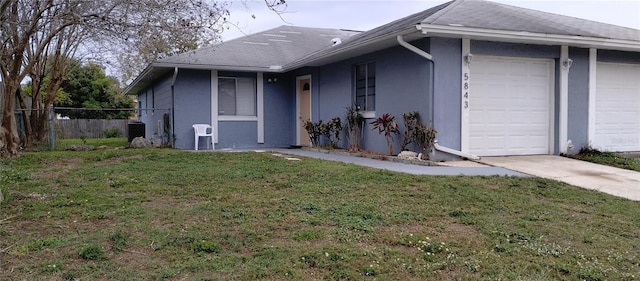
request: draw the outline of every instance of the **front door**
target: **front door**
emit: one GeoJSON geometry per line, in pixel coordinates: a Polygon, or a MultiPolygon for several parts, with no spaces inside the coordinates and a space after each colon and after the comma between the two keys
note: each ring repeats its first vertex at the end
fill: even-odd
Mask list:
{"type": "Polygon", "coordinates": [[[304,120],[311,120],[311,80],[310,76],[304,76],[297,79],[297,130],[297,145],[306,146],[310,146],[310,142],[309,137],[307,132],[304,128],[304,120]]]}

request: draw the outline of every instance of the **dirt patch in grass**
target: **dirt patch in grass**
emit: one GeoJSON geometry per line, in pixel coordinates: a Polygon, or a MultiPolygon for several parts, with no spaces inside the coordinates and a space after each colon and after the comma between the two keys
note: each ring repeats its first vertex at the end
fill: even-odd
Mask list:
{"type": "Polygon", "coordinates": [[[53,179],[62,178],[66,176],[69,171],[79,167],[84,161],[82,158],[71,157],[67,158],[63,158],[55,161],[47,161],[43,163],[43,168],[37,171],[31,173],[31,178],[35,180],[42,179],[53,179]]]}
{"type": "Polygon", "coordinates": [[[140,154],[136,154],[138,155],[132,155],[116,157],[111,158],[96,162],[92,165],[97,166],[105,166],[117,164],[121,163],[126,160],[139,160],[144,158],[144,155],[140,154]]]}
{"type": "Polygon", "coordinates": [[[454,240],[463,237],[467,238],[472,237],[474,237],[480,235],[480,234],[477,229],[471,226],[457,223],[450,223],[444,231],[442,236],[444,237],[451,238],[446,240],[454,240]]]}

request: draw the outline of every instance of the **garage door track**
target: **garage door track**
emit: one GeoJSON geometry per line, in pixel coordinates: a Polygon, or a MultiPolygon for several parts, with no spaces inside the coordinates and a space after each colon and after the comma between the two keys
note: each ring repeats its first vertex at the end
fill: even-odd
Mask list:
{"type": "Polygon", "coordinates": [[[535,156],[483,157],[479,162],[492,166],[501,167],[535,176],[560,181],[576,186],[602,192],[636,201],[640,201],[640,172],[633,171],[592,163],[564,157],[551,155],[539,155],[535,156]]]}

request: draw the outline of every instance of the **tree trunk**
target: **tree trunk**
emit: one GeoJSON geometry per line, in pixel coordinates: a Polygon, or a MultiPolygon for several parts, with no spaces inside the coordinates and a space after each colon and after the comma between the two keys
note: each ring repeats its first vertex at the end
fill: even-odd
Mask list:
{"type": "Polygon", "coordinates": [[[24,140],[22,140],[24,148],[25,147],[27,147],[32,143],[33,139],[33,132],[31,124],[31,115],[33,111],[27,111],[28,108],[23,96],[23,95],[20,91],[17,95],[20,106],[23,109],[22,114],[23,121],[25,128],[25,136],[24,140]]]}
{"type": "Polygon", "coordinates": [[[18,154],[19,150],[19,142],[14,111],[15,109],[15,93],[20,83],[16,81],[4,81],[5,91],[4,108],[2,114],[2,119],[0,131],[0,157],[5,156],[14,156],[18,154]]]}

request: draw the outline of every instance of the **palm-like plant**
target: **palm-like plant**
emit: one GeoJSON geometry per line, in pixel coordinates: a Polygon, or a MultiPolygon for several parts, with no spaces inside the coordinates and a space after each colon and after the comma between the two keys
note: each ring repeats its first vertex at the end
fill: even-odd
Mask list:
{"type": "Polygon", "coordinates": [[[399,132],[397,123],[395,120],[395,116],[390,115],[389,113],[385,113],[378,118],[369,124],[373,125],[373,130],[377,129],[379,134],[384,133],[387,143],[389,151],[389,155],[393,155],[392,134],[399,132]]]}

